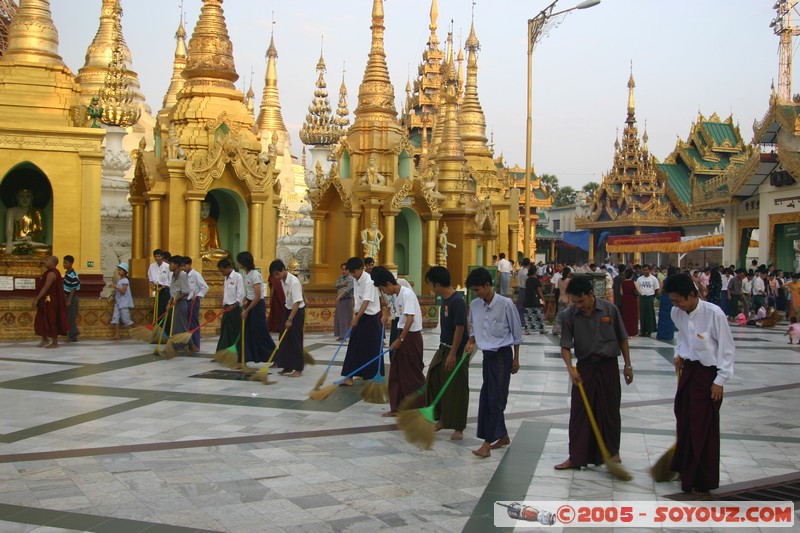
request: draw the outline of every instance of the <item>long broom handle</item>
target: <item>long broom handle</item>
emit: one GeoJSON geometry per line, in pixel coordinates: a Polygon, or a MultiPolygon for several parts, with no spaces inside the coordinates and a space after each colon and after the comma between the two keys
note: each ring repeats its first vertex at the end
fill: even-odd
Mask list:
{"type": "Polygon", "coordinates": [[[224,309],[218,314],[217,314],[210,319],[196,327],[188,331],[188,333],[193,333],[208,325],[229,311],[230,310],[224,309]]]}
{"type": "Polygon", "coordinates": [[[154,289],[154,295],[153,316],[153,325],[157,325],[157,321],[156,317],[157,315],[158,301],[158,296],[159,294],[158,289],[154,289]]]}
{"type": "MultiPolygon", "coordinates": [[[[382,349],[384,340],[385,330],[385,321],[382,325],[380,341],[379,347],[379,351],[382,349]]],[[[382,375],[383,366],[384,364],[384,360],[382,356],[379,360],[378,366],[378,370],[377,375],[380,376],[382,375]]]]}
{"type": "Polygon", "coordinates": [[[610,454],[602,438],[599,427],[595,419],[593,412],[591,408],[584,388],[582,382],[577,383],[577,384],[582,397],[587,414],[594,433],[604,459],[610,458],[610,454]]]}
{"type": "Polygon", "coordinates": [[[173,334],[173,331],[175,314],[177,303],[178,302],[176,302],[171,309],[172,313],[171,312],[170,329],[170,338],[173,334]]]}
{"type": "Polygon", "coordinates": [[[330,361],[325,371],[326,374],[330,369],[332,367],[333,363],[338,355],[339,352],[344,343],[350,335],[351,329],[348,329],[345,335],[339,345],[334,355],[330,361]]]}
{"type": "Polygon", "coordinates": [[[346,380],[353,377],[356,373],[362,370],[375,362],[380,358],[392,349],[388,348],[384,350],[374,358],[369,361],[349,374],[338,381],[335,382],[336,386],[342,383],[346,380]]]}
{"type": "Polygon", "coordinates": [[[454,378],[460,367],[464,361],[470,358],[471,354],[464,353],[459,361],[451,373],[448,377],[443,386],[429,407],[434,407],[442,398],[444,393],[451,382],[454,378]]]}
{"type": "Polygon", "coordinates": [[[243,369],[246,365],[245,352],[245,331],[246,317],[242,318],[241,335],[241,344],[242,342],[241,351],[241,363],[243,369]]]}
{"type": "Polygon", "coordinates": [[[267,374],[271,363],[279,348],[289,328],[284,328],[284,330],[280,337],[278,342],[272,352],[266,363],[266,365],[255,374],[255,377],[263,376],[267,374]]]}

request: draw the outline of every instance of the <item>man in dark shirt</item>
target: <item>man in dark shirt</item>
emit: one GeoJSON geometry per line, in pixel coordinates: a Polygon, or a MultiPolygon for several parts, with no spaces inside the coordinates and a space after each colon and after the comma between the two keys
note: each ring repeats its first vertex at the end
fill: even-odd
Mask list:
{"type": "Polygon", "coordinates": [[[542,288],[542,283],[538,277],[536,268],[531,268],[528,272],[528,276],[525,287],[525,307],[526,311],[525,322],[525,334],[529,334],[531,329],[537,329],[540,334],[545,334],[543,307],[543,303],[544,298],[542,288]]]}
{"type": "Polygon", "coordinates": [[[735,319],[739,313],[739,304],[741,300],[742,286],[742,281],[745,276],[745,269],[737,269],[734,275],[729,282],[728,288],[728,296],[729,300],[728,305],[728,315],[730,319],[735,319]]]}
{"type": "Polygon", "coordinates": [[[564,312],[562,318],[561,352],[573,384],[569,429],[569,458],[553,468],[560,470],[583,467],[591,463],[598,465],[605,463],[591,428],[586,410],[577,384],[582,383],[604,441],[614,461],[619,462],[619,450],[621,430],[620,404],[621,400],[621,389],[618,374],[618,357],[621,351],[625,362],[623,374],[628,385],[632,382],[633,376],[627,335],[617,308],[613,303],[595,297],[591,282],[588,278],[573,278],[569,283],[566,291],[573,305],[564,312]],[[578,368],[572,366],[571,351],[574,347],[578,368]]]}
{"type": "Polygon", "coordinates": [[[63,265],[65,269],[65,273],[63,277],[63,283],[66,302],[67,317],[69,325],[69,330],[67,336],[67,342],[76,342],[79,332],[77,325],[77,321],[79,308],[78,297],[78,293],[80,289],[80,279],[73,267],[74,261],[74,257],[70,255],[65,255],[63,259],[63,265]]]}
{"type": "MultiPolygon", "coordinates": [[[[426,281],[429,287],[442,301],[440,312],[440,344],[430,364],[426,380],[427,402],[428,406],[440,391],[448,377],[462,357],[470,357],[463,352],[468,339],[467,330],[467,309],[462,295],[451,287],[450,273],[444,266],[434,266],[426,274],[426,281]]],[[[460,367],[435,409],[436,429],[454,429],[451,440],[462,440],[467,421],[469,396],[468,361],[460,367]]]]}

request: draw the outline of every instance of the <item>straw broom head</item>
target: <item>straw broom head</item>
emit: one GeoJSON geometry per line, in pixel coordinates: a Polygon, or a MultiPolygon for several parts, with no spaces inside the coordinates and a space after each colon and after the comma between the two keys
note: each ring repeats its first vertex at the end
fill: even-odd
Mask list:
{"type": "Polygon", "coordinates": [[[629,481],[633,479],[633,478],[621,464],[613,461],[609,458],[604,461],[610,473],[617,478],[623,481],[629,481]]]}
{"type": "Polygon", "coordinates": [[[145,326],[138,326],[134,327],[129,330],[129,334],[130,338],[136,340],[144,342],[149,342],[151,338],[152,334],[152,324],[145,326]]]}
{"type": "Polygon", "coordinates": [[[317,390],[312,390],[309,394],[309,398],[312,400],[319,401],[324,400],[331,396],[338,387],[336,384],[332,384],[325,387],[323,387],[317,390]]]}
{"type": "Polygon", "coordinates": [[[318,391],[322,386],[327,379],[328,375],[328,371],[326,370],[320,377],[315,384],[314,389],[313,387],[312,391],[318,391]]]}
{"type": "Polygon", "coordinates": [[[306,365],[316,365],[316,361],[312,355],[305,349],[303,349],[303,353],[304,363],[306,365]]]}
{"type": "Polygon", "coordinates": [[[419,409],[412,409],[399,411],[397,417],[397,425],[402,431],[407,441],[423,450],[431,450],[435,437],[435,425],[425,419],[419,409]]]}
{"type": "Polygon", "coordinates": [[[171,339],[167,341],[165,349],[162,355],[167,359],[171,359],[177,357],[177,352],[175,348],[172,340],[171,339]]]}
{"type": "Polygon", "coordinates": [[[170,337],[170,342],[178,344],[186,344],[190,341],[192,336],[192,332],[188,332],[177,333],[170,337]]]}
{"type": "Polygon", "coordinates": [[[215,362],[222,364],[231,353],[236,354],[236,345],[233,345],[226,348],[216,351],[212,359],[215,362]]]}
{"type": "Polygon", "coordinates": [[[675,443],[671,448],[666,451],[651,468],[650,471],[651,477],[657,482],[665,482],[674,480],[678,474],[678,473],[670,469],[676,448],[675,443]]]}
{"type": "Polygon", "coordinates": [[[365,384],[360,393],[363,400],[368,403],[379,404],[386,404],[389,400],[388,388],[385,382],[382,380],[380,381],[370,381],[365,384]]]}

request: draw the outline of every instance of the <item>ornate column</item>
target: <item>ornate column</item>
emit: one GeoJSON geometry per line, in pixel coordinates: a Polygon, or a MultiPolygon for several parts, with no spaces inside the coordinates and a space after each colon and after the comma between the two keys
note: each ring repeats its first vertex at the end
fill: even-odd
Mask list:
{"type": "Polygon", "coordinates": [[[189,257],[196,261],[196,265],[192,265],[198,270],[202,270],[202,262],[199,261],[200,255],[200,203],[205,197],[205,192],[193,191],[186,194],[186,213],[185,254],[189,257]]]}
{"type": "Polygon", "coordinates": [[[248,248],[254,258],[262,258],[263,252],[262,235],[263,221],[263,203],[252,200],[249,209],[248,232],[248,248]]]}
{"type": "Polygon", "coordinates": [[[143,198],[139,197],[135,198],[131,198],[130,202],[132,207],[132,245],[131,260],[146,258],[146,254],[144,244],[145,220],[145,202],[143,198]]]}
{"type": "MultiPolygon", "coordinates": [[[[633,253],[633,263],[636,264],[641,264],[642,260],[642,256],[641,252],[637,251],[633,253]]],[[[641,228],[637,227],[634,230],[634,235],[641,235],[641,228]]]]}
{"type": "Polygon", "coordinates": [[[589,243],[588,258],[589,262],[593,262],[594,260],[594,256],[595,252],[594,247],[594,230],[589,230],[589,243]]]}
{"type": "Polygon", "coordinates": [[[513,262],[517,261],[519,250],[518,244],[519,242],[519,228],[516,219],[513,222],[509,224],[509,229],[510,233],[509,242],[510,260],[513,262]]]}
{"type": "MultiPolygon", "coordinates": [[[[359,222],[361,214],[355,211],[346,212],[348,219],[348,234],[347,249],[348,259],[351,257],[361,257],[361,252],[362,248],[360,236],[359,222]]],[[[316,251],[316,239],[314,247],[316,251]]]]}
{"type": "Polygon", "coordinates": [[[555,240],[551,240],[550,252],[550,262],[556,262],[556,251],[555,240]]]}
{"type": "Polygon", "coordinates": [[[483,245],[483,251],[484,255],[483,260],[483,266],[492,266],[493,244],[490,239],[485,239],[483,245]]]}
{"type": "Polygon", "coordinates": [[[435,218],[432,218],[426,221],[427,238],[426,257],[426,263],[429,268],[437,264],[436,255],[437,250],[438,224],[439,221],[435,218]]]}
{"type": "Polygon", "coordinates": [[[147,240],[150,250],[146,250],[146,257],[156,248],[162,248],[163,244],[162,225],[162,195],[151,195],[147,204],[149,237],[147,240]]]}
{"type": "Polygon", "coordinates": [[[381,264],[391,271],[397,271],[397,266],[395,263],[395,243],[396,239],[395,232],[395,221],[397,214],[396,212],[392,212],[384,214],[384,235],[385,239],[382,245],[382,251],[381,253],[385,259],[380,262],[376,257],[376,263],[381,264]]]}

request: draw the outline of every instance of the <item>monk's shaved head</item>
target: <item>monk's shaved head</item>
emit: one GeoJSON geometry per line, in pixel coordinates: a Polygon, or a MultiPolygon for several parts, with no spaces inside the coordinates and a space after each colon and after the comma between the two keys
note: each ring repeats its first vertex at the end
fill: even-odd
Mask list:
{"type": "Polygon", "coordinates": [[[50,268],[54,268],[58,265],[59,261],[58,257],[53,255],[49,256],[45,259],[45,261],[46,265],[50,268]]]}

